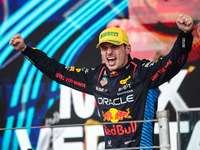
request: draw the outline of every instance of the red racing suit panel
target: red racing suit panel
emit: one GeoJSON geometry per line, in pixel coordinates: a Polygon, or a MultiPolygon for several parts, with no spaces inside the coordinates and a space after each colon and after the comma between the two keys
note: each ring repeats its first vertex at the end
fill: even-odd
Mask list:
{"type": "Polygon", "coordinates": [[[132,147],[147,146],[153,146],[153,123],[147,125],[144,123],[138,123],[134,122],[125,124],[120,124],[120,121],[128,121],[148,119],[154,119],[157,105],[157,99],[156,90],[151,92],[149,96],[149,90],[156,88],[163,83],[170,79],[178,73],[186,62],[188,55],[191,50],[193,39],[193,34],[181,32],[178,37],[171,51],[167,55],[155,62],[151,62],[147,60],[129,59],[129,62],[122,68],[115,71],[110,71],[103,63],[95,68],[89,69],[85,68],[67,67],[61,64],[57,61],[46,56],[46,54],[39,50],[28,47],[26,49],[23,53],[37,68],[52,79],[59,83],[89,94],[94,95],[96,100],[101,117],[102,122],[117,123],[115,124],[104,125],[105,143],[106,148],[132,147]]]}

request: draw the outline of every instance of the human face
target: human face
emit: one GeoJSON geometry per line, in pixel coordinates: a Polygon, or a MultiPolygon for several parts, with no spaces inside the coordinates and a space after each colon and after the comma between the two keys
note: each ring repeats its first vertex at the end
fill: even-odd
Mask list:
{"type": "Polygon", "coordinates": [[[110,71],[117,70],[121,68],[127,64],[128,60],[128,55],[130,54],[131,50],[130,45],[126,46],[123,45],[125,44],[120,45],[116,45],[109,43],[105,42],[100,45],[102,60],[106,65],[110,71]]]}

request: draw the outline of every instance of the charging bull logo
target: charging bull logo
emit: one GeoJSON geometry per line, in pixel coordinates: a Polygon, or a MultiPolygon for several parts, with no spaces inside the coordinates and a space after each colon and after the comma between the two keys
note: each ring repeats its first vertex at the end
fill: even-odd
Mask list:
{"type": "Polygon", "coordinates": [[[119,120],[123,120],[125,118],[132,118],[129,114],[130,112],[128,107],[127,111],[124,111],[118,110],[115,108],[111,108],[112,109],[108,109],[110,110],[108,111],[104,114],[103,110],[102,112],[103,118],[104,118],[103,121],[107,121],[105,120],[110,121],[115,123],[118,122],[119,120]]]}
{"type": "Polygon", "coordinates": [[[117,71],[113,71],[110,73],[110,77],[118,76],[119,75],[117,71]]]}

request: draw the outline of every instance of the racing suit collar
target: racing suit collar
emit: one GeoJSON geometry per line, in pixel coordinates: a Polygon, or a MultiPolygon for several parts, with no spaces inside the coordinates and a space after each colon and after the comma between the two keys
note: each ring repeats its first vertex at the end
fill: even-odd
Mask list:
{"type": "MultiPolygon", "coordinates": [[[[129,57],[129,58],[128,62],[125,66],[120,69],[112,71],[108,71],[108,75],[111,77],[115,77],[119,75],[124,73],[124,71],[125,71],[129,68],[131,63],[130,63],[132,60],[130,56],[129,57]]],[[[108,68],[107,70],[109,70],[108,68]]],[[[107,68],[107,67],[106,66],[106,68],[107,68]]]]}

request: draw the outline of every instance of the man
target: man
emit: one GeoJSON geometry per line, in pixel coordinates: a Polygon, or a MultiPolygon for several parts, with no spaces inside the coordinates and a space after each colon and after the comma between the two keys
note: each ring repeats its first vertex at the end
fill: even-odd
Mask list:
{"type": "Polygon", "coordinates": [[[170,53],[156,62],[151,62],[147,60],[139,60],[135,58],[133,59],[130,58],[131,47],[126,33],[119,28],[114,27],[108,28],[101,32],[99,36],[99,42],[96,48],[100,47],[103,64],[100,65],[93,69],[81,69],[74,67],[66,67],[55,60],[47,57],[46,54],[39,50],[33,49],[25,44],[20,34],[15,34],[9,43],[17,50],[20,51],[41,71],[57,82],[86,93],[94,95],[97,102],[102,122],[112,122],[118,124],[110,124],[104,125],[105,141],[105,147],[108,148],[144,147],[153,146],[153,123],[139,123],[133,122],[125,124],[120,124],[120,121],[125,121],[149,119],[154,119],[157,105],[157,98],[153,94],[148,96],[154,98],[147,98],[149,89],[152,89],[156,88],[163,83],[169,80],[178,73],[186,62],[188,55],[191,49],[193,38],[191,32],[193,28],[193,22],[191,17],[185,13],[177,19],[177,26],[181,31],[170,53]]]}

